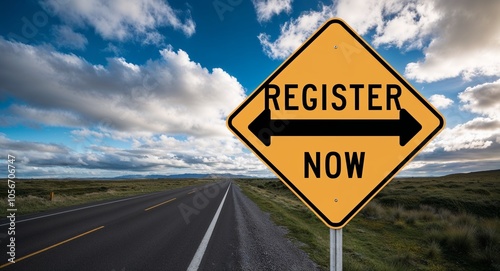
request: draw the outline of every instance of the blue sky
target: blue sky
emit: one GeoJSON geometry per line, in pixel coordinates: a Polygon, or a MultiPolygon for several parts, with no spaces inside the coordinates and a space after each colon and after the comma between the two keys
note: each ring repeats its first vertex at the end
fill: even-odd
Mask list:
{"type": "Polygon", "coordinates": [[[6,158],[8,153],[17,157],[18,177],[108,177],[131,174],[230,173],[272,177],[271,172],[228,131],[225,125],[225,117],[323,23],[331,17],[341,17],[366,39],[379,53],[446,117],[446,129],[399,175],[426,176],[500,168],[500,17],[500,1],[390,0],[377,1],[345,0],[332,1],[252,0],[174,1],[152,0],[123,1],[119,0],[27,0],[2,2],[0,10],[0,147],[6,158]]]}

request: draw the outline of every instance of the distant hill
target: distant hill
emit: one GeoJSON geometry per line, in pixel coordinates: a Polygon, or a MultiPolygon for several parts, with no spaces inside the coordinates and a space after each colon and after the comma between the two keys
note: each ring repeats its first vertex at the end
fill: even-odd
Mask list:
{"type": "Polygon", "coordinates": [[[500,176],[500,169],[497,169],[495,170],[480,171],[476,172],[462,173],[451,174],[449,175],[443,176],[444,178],[461,177],[485,177],[496,176],[500,176]]]}
{"type": "Polygon", "coordinates": [[[222,174],[202,174],[188,173],[183,174],[165,175],[126,175],[118,176],[111,179],[204,179],[202,178],[211,179],[219,179],[240,178],[252,178],[254,177],[243,175],[239,175],[226,173],[222,174]]]}

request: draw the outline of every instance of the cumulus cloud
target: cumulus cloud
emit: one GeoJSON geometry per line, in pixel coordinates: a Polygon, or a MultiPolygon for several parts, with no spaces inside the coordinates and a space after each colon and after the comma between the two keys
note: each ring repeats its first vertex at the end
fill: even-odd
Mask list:
{"type": "Polygon", "coordinates": [[[406,0],[402,1],[390,0],[379,1],[343,0],[337,2],[335,9],[336,15],[343,18],[363,36],[373,29],[372,43],[376,46],[389,45],[407,50],[414,49],[424,49],[424,59],[406,65],[405,73],[408,78],[423,82],[431,82],[459,76],[467,80],[475,76],[487,76],[500,74],[500,59],[494,56],[500,55],[500,18],[495,15],[500,13],[500,2],[493,0],[482,1],[480,5],[474,2],[465,0],[434,0],[426,1],[406,0]]]}
{"type": "Polygon", "coordinates": [[[281,26],[280,35],[273,40],[268,34],[262,33],[258,36],[264,51],[271,59],[284,59],[305,41],[319,25],[329,18],[335,16],[343,18],[361,35],[371,35],[372,44],[377,47],[382,46],[394,46],[403,50],[420,49],[425,53],[423,59],[408,64],[405,69],[405,75],[420,82],[433,82],[449,78],[460,77],[467,80],[477,76],[495,76],[500,74],[500,43],[500,15],[500,1],[492,0],[486,0],[478,4],[474,1],[462,0],[431,0],[427,1],[407,0],[339,0],[330,5],[321,6],[318,10],[311,10],[303,13],[297,18],[292,18],[281,26]]]}
{"type": "Polygon", "coordinates": [[[434,29],[436,23],[439,19],[440,14],[434,10],[433,1],[397,0],[371,0],[367,1],[363,0],[355,0],[349,1],[343,0],[336,3],[335,10],[336,15],[346,20],[359,34],[363,35],[367,34],[370,30],[374,30],[372,41],[375,46],[386,45],[392,45],[401,48],[421,48],[427,36],[431,34],[434,29]]]}
{"type": "Polygon", "coordinates": [[[252,0],[255,9],[257,14],[257,18],[259,22],[263,22],[270,21],[274,15],[278,15],[283,12],[290,13],[292,9],[292,0],[252,0]]]}
{"type": "MultiPolygon", "coordinates": [[[[129,148],[120,148],[103,145],[91,144],[87,146],[85,152],[77,152],[62,145],[12,140],[0,133],[0,150],[5,153],[10,153],[18,158],[16,162],[18,166],[23,168],[21,177],[79,177],[94,174],[99,177],[113,177],[117,175],[132,174],[172,174],[190,172],[219,173],[246,174],[266,177],[269,173],[262,163],[251,154],[243,151],[243,146],[234,138],[200,138],[190,137],[183,139],[163,135],[133,139],[134,143],[129,148]]],[[[87,129],[83,129],[72,133],[76,136],[99,138],[103,136],[87,129]]]]}
{"type": "Polygon", "coordinates": [[[458,96],[462,104],[464,109],[474,113],[480,114],[496,120],[500,119],[500,79],[490,83],[486,83],[472,87],[468,87],[465,91],[461,92],[458,96]]]}
{"type": "Polygon", "coordinates": [[[59,47],[63,47],[71,49],[75,49],[84,50],[88,42],[87,38],[82,34],[74,32],[69,26],[66,26],[54,26],[52,29],[55,36],[55,42],[59,47]]]}
{"type": "Polygon", "coordinates": [[[499,141],[500,144],[500,121],[489,118],[477,117],[463,124],[460,124],[452,128],[447,128],[434,140],[428,146],[425,151],[431,152],[441,148],[445,151],[450,152],[465,149],[485,149],[491,146],[494,142],[499,141]]]}
{"type": "Polygon", "coordinates": [[[409,27],[413,24],[418,23],[428,26],[423,22],[435,20],[433,16],[429,15],[430,19],[422,15],[416,16],[417,10],[430,9],[423,4],[423,7],[409,1],[403,1],[387,0],[383,1],[375,0],[341,0],[329,5],[323,5],[317,10],[311,10],[303,13],[297,18],[293,18],[286,22],[281,27],[279,36],[273,42],[268,34],[262,33],[258,36],[264,51],[268,56],[274,59],[284,59],[300,46],[318,27],[328,19],[335,16],[346,20],[359,34],[364,35],[371,29],[375,29],[374,41],[374,45],[391,44],[399,46],[408,45],[415,47],[421,46],[418,39],[426,34],[431,29],[421,30],[416,26],[409,27]],[[390,35],[384,30],[387,28],[392,31],[390,35]],[[390,16],[393,19],[386,19],[390,16]]]}
{"type": "Polygon", "coordinates": [[[258,37],[266,54],[273,59],[283,59],[296,49],[324,22],[328,19],[335,16],[343,19],[347,22],[361,35],[367,34],[370,30],[374,30],[373,41],[374,46],[387,45],[392,45],[402,48],[421,48],[434,27],[434,23],[438,20],[439,16],[433,9],[432,2],[428,1],[420,2],[409,0],[402,1],[390,0],[381,1],[377,0],[341,0],[329,5],[322,5],[319,10],[311,10],[302,14],[297,18],[291,19],[282,25],[280,31],[280,35],[275,41],[271,41],[271,37],[263,32],[258,37]]]}
{"type": "Polygon", "coordinates": [[[323,5],[321,11],[311,11],[303,13],[297,18],[284,23],[280,29],[280,36],[275,41],[271,41],[271,36],[261,32],[258,36],[260,42],[266,55],[273,59],[283,59],[287,57],[303,43],[324,21],[333,16],[333,9],[329,6],[323,5]]]}
{"type": "Polygon", "coordinates": [[[38,153],[46,153],[51,155],[55,154],[59,154],[66,155],[71,151],[67,147],[57,144],[51,144],[32,142],[16,141],[8,139],[4,134],[0,133],[0,145],[2,150],[9,151],[35,152],[38,153]]]}
{"type": "Polygon", "coordinates": [[[79,127],[85,125],[85,121],[80,118],[72,112],[63,110],[50,109],[36,108],[24,105],[13,104],[15,105],[10,106],[9,110],[11,114],[12,121],[16,121],[13,123],[9,123],[9,125],[18,124],[24,124],[30,126],[36,126],[42,123],[46,125],[52,126],[63,127],[79,127]]]}
{"type": "Polygon", "coordinates": [[[432,40],[424,51],[425,59],[407,65],[405,73],[409,77],[418,81],[429,82],[460,76],[467,80],[475,76],[487,76],[500,74],[500,59],[496,56],[500,55],[500,18],[495,15],[500,13],[500,2],[493,0],[482,1],[480,5],[473,2],[464,0],[456,1],[434,1],[434,9],[440,14],[440,18],[435,27],[435,31],[431,36],[432,40]]]}
{"type": "Polygon", "coordinates": [[[0,70],[0,88],[4,93],[25,101],[25,105],[12,104],[8,110],[11,117],[51,126],[80,127],[100,126],[122,137],[160,133],[199,136],[228,136],[223,119],[245,98],[244,89],[236,79],[220,68],[215,68],[210,71],[190,59],[186,52],[168,47],[160,51],[159,59],[149,61],[141,65],[128,62],[122,58],[109,58],[105,66],[92,64],[82,58],[72,54],[64,54],[43,46],[32,46],[0,39],[0,65],[9,68],[0,70]],[[25,74],[30,74],[30,80],[26,80],[25,74]]]}
{"type": "Polygon", "coordinates": [[[452,105],[454,101],[441,94],[433,94],[429,99],[429,100],[436,108],[441,109],[445,109],[452,105]]]}
{"type": "Polygon", "coordinates": [[[160,0],[148,0],[130,1],[125,4],[120,0],[44,0],[43,5],[49,12],[58,16],[67,24],[81,27],[88,26],[94,28],[97,34],[108,40],[115,40],[122,41],[134,38],[141,40],[146,39],[151,43],[158,43],[163,41],[163,37],[156,28],[168,26],[176,30],[182,31],[187,36],[192,36],[195,32],[195,23],[192,19],[189,10],[185,11],[174,10],[167,2],[160,0]]]}
{"type": "Polygon", "coordinates": [[[5,97],[13,97],[14,102],[2,109],[2,126],[23,125],[34,127],[48,126],[69,128],[69,138],[73,140],[71,147],[61,144],[13,140],[0,133],[0,151],[20,156],[18,163],[25,177],[76,177],[93,175],[98,176],[112,176],[142,172],[146,174],[166,174],[190,172],[222,173],[226,172],[256,175],[268,175],[269,171],[230,134],[225,126],[225,117],[245,98],[245,91],[237,80],[220,68],[208,69],[190,59],[188,53],[182,50],[174,50],[170,45],[159,51],[158,58],[150,60],[143,64],[134,64],[121,57],[108,58],[106,65],[95,65],[74,54],[64,54],[44,45],[34,46],[0,39],[0,65],[9,69],[0,69],[0,90],[5,97]],[[30,74],[30,80],[26,80],[26,74],[30,74]]]}
{"type": "Polygon", "coordinates": [[[469,88],[458,94],[462,109],[472,113],[482,115],[451,128],[447,128],[434,140],[430,143],[424,151],[426,153],[432,153],[439,154],[440,157],[448,157],[458,159],[457,157],[461,157],[465,159],[465,154],[475,154],[474,159],[495,161],[500,162],[500,153],[498,150],[500,147],[500,122],[499,118],[500,106],[500,79],[494,82],[482,84],[469,88]],[[481,150],[481,157],[477,155],[477,150],[481,150]],[[455,154],[460,150],[460,155],[455,154]],[[454,153],[453,155],[446,153],[454,153]]]}

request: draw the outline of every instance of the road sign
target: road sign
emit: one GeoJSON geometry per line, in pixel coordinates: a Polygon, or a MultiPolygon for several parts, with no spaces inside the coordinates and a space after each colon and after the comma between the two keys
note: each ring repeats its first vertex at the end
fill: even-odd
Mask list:
{"type": "Polygon", "coordinates": [[[273,72],[228,118],[227,123],[230,130],[241,140],[330,228],[341,228],[351,219],[434,137],[444,128],[444,117],[427,101],[372,48],[341,19],[331,19],[322,26],[298,49],[273,72]]]}

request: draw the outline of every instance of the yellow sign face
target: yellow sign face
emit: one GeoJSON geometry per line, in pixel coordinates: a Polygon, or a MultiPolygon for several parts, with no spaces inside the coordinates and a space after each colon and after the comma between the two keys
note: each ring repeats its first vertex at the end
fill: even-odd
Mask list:
{"type": "Polygon", "coordinates": [[[444,117],[428,102],[372,48],[341,19],[331,19],[322,26],[268,78],[228,117],[227,126],[241,140],[330,228],[342,228],[351,219],[434,137],[444,128],[444,117]]]}

